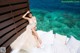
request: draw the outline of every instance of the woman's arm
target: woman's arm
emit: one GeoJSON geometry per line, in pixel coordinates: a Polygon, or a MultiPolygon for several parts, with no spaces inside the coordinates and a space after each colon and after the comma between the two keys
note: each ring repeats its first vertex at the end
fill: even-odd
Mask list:
{"type": "Polygon", "coordinates": [[[24,17],[31,11],[27,11],[22,17],[23,18],[29,20],[29,18],[28,17],[24,17]]]}

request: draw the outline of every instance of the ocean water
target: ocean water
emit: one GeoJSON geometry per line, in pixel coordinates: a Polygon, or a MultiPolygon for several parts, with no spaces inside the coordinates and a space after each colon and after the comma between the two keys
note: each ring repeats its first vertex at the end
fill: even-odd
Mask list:
{"type": "Polygon", "coordinates": [[[80,40],[80,2],[66,3],[65,3],[60,0],[29,0],[30,8],[31,11],[34,16],[36,16],[38,24],[37,22],[37,29],[40,30],[46,31],[53,30],[53,33],[57,33],[68,36],[69,37],[72,35],[73,36],[77,39],[80,40]]]}

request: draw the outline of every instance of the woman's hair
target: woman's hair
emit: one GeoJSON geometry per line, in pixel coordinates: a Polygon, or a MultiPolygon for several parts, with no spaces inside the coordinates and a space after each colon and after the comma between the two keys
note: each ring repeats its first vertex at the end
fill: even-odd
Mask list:
{"type": "Polygon", "coordinates": [[[32,12],[29,13],[25,16],[30,18],[32,18],[28,16],[33,13],[30,13],[32,12]]]}

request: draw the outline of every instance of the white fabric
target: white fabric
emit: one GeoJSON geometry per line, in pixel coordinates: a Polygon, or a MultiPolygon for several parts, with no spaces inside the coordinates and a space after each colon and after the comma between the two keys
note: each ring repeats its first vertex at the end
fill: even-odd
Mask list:
{"type": "Polygon", "coordinates": [[[41,30],[37,30],[37,32],[39,36],[44,35],[48,32],[46,32],[41,30]]]}
{"type": "Polygon", "coordinates": [[[33,15],[29,22],[29,25],[32,25],[32,27],[35,27],[37,24],[35,15],[34,17],[33,15]]]}
{"type": "Polygon", "coordinates": [[[67,44],[67,46],[69,49],[71,53],[77,53],[78,49],[80,46],[80,41],[76,40],[72,35],[71,38],[67,44]]]}
{"type": "Polygon", "coordinates": [[[50,32],[44,33],[41,35],[38,33],[44,45],[45,44],[53,44],[54,34],[53,36],[53,31],[48,31],[50,32]]]}
{"type": "Polygon", "coordinates": [[[52,46],[50,45],[44,45],[44,47],[38,48],[34,48],[31,53],[53,53],[52,46]]]}
{"type": "Polygon", "coordinates": [[[60,41],[56,38],[55,37],[53,46],[54,50],[54,53],[70,53],[70,52],[66,45],[64,43],[63,45],[61,41],[60,41]]]}
{"type": "MultiPolygon", "coordinates": [[[[10,45],[13,50],[14,51],[18,50],[17,51],[20,49],[23,49],[28,51],[32,50],[30,49],[36,47],[37,43],[35,37],[34,39],[34,35],[32,35],[32,30],[31,30],[33,26],[34,25],[30,25],[30,23],[26,28],[27,30],[22,33],[14,42],[10,45]]],[[[12,53],[14,53],[13,51],[12,53]]]]}
{"type": "Polygon", "coordinates": [[[54,37],[54,34],[52,34],[52,31],[50,31],[46,33],[43,32],[43,34],[42,35],[40,35],[42,33],[42,31],[38,31],[38,33],[40,35],[41,38],[43,43],[42,44],[41,48],[35,48],[35,49],[33,49],[33,51],[31,53],[70,53],[69,49],[67,48],[67,46],[60,41],[59,41],[60,40],[54,37]],[[40,33],[40,34],[39,33],[40,33]]]}
{"type": "Polygon", "coordinates": [[[77,51],[77,53],[80,53],[80,46],[77,51]]]}
{"type": "Polygon", "coordinates": [[[67,36],[61,35],[57,33],[56,34],[56,39],[64,44],[67,42],[67,36]]]}
{"type": "MultiPolygon", "coordinates": [[[[16,46],[17,45],[18,46],[18,44],[17,43],[19,42],[17,41],[16,45],[12,45],[13,46],[12,48],[16,49],[16,50],[15,49],[13,53],[17,52],[16,53],[70,53],[69,50],[66,45],[65,45],[61,41],[59,41],[60,40],[54,37],[53,31],[52,30],[48,32],[44,32],[44,31],[38,30],[37,32],[41,39],[42,41],[41,48],[36,48],[35,46],[34,48],[31,49],[31,50],[29,50],[29,52],[27,52],[27,47],[26,50],[20,50],[20,51],[18,50],[19,48],[17,48],[17,49],[14,46],[16,46]],[[16,50],[17,50],[17,51],[16,50]]],[[[25,46],[26,46],[27,42],[24,44],[24,46],[23,45],[21,49],[23,48],[23,49],[25,49],[25,46]]],[[[25,32],[23,34],[26,35],[24,34],[25,32]]],[[[24,41],[24,40],[21,40],[24,41]]]]}
{"type": "Polygon", "coordinates": [[[48,32],[40,31],[38,30],[37,32],[40,37],[42,41],[42,43],[41,48],[34,48],[31,53],[53,53],[52,47],[54,46],[52,46],[54,37],[53,32],[52,30],[48,32]]]}

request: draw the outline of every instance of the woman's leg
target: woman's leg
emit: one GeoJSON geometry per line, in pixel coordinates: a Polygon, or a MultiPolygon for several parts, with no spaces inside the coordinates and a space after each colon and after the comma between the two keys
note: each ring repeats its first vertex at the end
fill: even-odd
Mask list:
{"type": "Polygon", "coordinates": [[[33,34],[37,42],[37,47],[41,47],[40,46],[42,42],[38,35],[36,31],[36,30],[35,26],[32,30],[32,34],[33,34]]]}

